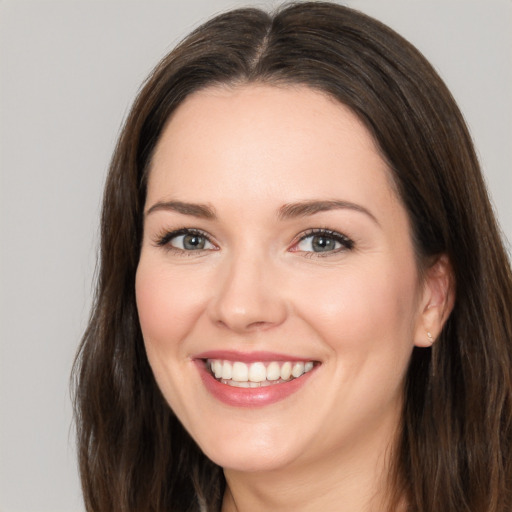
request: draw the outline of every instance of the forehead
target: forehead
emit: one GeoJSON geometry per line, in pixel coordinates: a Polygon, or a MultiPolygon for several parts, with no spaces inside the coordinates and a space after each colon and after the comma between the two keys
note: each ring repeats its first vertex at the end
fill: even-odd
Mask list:
{"type": "Polygon", "coordinates": [[[282,202],[306,199],[305,195],[327,197],[334,194],[341,194],[346,200],[375,201],[376,194],[386,201],[394,194],[390,172],[373,138],[363,123],[349,108],[325,94],[304,86],[282,87],[253,84],[233,87],[211,87],[192,94],[175,111],[166,126],[157,145],[150,168],[148,199],[156,194],[179,195],[178,199],[207,202],[215,198],[236,200],[244,197],[243,206],[262,197],[274,197],[282,202]]]}

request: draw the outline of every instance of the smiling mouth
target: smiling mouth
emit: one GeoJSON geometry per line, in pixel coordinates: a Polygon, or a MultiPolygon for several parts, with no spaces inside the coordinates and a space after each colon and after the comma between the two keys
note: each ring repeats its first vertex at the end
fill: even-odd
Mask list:
{"type": "Polygon", "coordinates": [[[256,388],[285,383],[299,378],[313,369],[316,363],[313,361],[281,361],[259,362],[247,363],[239,361],[234,361],[219,359],[206,359],[206,368],[217,381],[232,387],[247,388],[256,388]]]}

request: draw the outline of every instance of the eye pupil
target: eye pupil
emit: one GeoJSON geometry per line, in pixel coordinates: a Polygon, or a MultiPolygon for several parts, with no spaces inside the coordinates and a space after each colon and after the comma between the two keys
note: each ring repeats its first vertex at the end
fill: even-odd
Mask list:
{"type": "Polygon", "coordinates": [[[184,236],[183,241],[183,245],[185,249],[192,250],[199,250],[204,249],[205,245],[205,238],[196,234],[190,234],[184,236]]]}
{"type": "Polygon", "coordinates": [[[315,252],[322,252],[329,251],[335,249],[335,242],[332,238],[328,238],[324,236],[315,236],[312,240],[312,247],[315,252]]]}

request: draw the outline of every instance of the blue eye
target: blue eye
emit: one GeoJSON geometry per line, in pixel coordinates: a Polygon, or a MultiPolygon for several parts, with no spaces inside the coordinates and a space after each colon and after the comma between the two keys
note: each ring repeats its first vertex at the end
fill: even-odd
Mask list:
{"type": "Polygon", "coordinates": [[[207,236],[200,231],[188,229],[180,229],[180,230],[167,233],[160,237],[157,241],[157,245],[181,251],[193,251],[209,250],[217,248],[209,241],[207,236]]]}
{"type": "Polygon", "coordinates": [[[342,234],[328,230],[315,230],[305,235],[304,235],[296,245],[297,250],[304,252],[322,253],[337,252],[343,249],[351,249],[354,245],[352,241],[342,234]]]}

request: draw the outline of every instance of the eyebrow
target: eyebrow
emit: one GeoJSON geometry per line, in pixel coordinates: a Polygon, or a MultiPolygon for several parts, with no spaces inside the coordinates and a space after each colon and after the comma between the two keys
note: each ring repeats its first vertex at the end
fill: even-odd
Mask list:
{"type": "MultiPolygon", "coordinates": [[[[327,211],[339,209],[349,209],[367,215],[374,222],[380,226],[379,222],[371,212],[362,206],[348,201],[338,200],[309,200],[300,202],[288,203],[279,208],[278,213],[278,219],[285,220],[294,218],[311,216],[317,213],[327,211]]],[[[217,218],[214,208],[206,204],[184,202],[171,200],[158,202],[152,205],[145,213],[146,216],[156,211],[173,211],[182,214],[210,220],[213,220],[217,218]]]]}
{"type": "Polygon", "coordinates": [[[340,200],[312,200],[310,201],[305,201],[285,204],[279,209],[278,214],[279,219],[284,220],[292,218],[310,216],[315,214],[321,212],[339,209],[347,209],[362,213],[369,217],[375,223],[380,226],[380,225],[376,217],[368,210],[362,206],[348,201],[340,200]]]}
{"type": "Polygon", "coordinates": [[[212,207],[205,204],[200,204],[177,201],[166,201],[162,202],[158,202],[152,205],[145,213],[146,216],[156,211],[172,211],[187,215],[205,219],[215,219],[216,215],[215,211],[212,207]]]}

